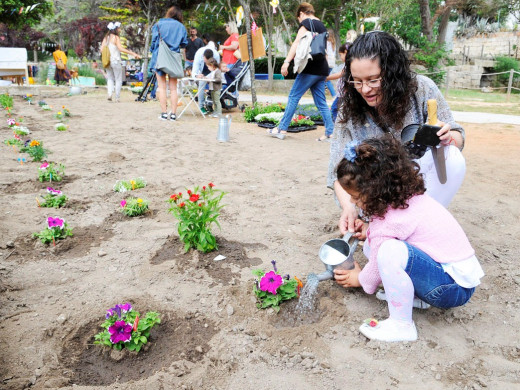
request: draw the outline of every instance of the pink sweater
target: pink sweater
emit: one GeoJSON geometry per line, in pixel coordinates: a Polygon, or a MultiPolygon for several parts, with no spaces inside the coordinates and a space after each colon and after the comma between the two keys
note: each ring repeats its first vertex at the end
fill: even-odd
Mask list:
{"type": "Polygon", "coordinates": [[[403,209],[397,209],[389,208],[383,219],[375,218],[370,222],[367,234],[367,240],[370,250],[369,260],[359,275],[359,281],[365,292],[369,294],[374,293],[381,282],[377,262],[377,256],[380,245],[388,239],[394,239],[405,241],[409,244],[416,247],[426,253],[436,261],[440,263],[450,263],[468,259],[475,254],[462,228],[451,214],[439,203],[427,195],[416,195],[408,201],[409,208],[403,209]]]}

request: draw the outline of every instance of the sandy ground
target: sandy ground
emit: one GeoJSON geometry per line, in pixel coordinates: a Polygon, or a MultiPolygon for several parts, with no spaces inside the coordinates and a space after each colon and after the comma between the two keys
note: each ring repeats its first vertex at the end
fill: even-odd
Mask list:
{"type": "MultiPolygon", "coordinates": [[[[339,211],[325,182],[330,144],[313,141],[324,129],[290,136],[283,142],[266,136],[262,128],[244,122],[239,111],[232,111],[231,142],[217,143],[217,120],[187,115],[175,123],[158,121],[158,102],[136,103],[128,92],[119,104],[107,102],[101,92],[67,98],[65,89],[56,89],[44,99],[56,108],[66,105],[72,113],[69,132],[55,132],[53,115],[16,98],[14,111],[51,152],[49,160],[66,164],[67,179],[59,187],[70,197],[69,206],[57,211],[37,207],[35,198],[44,194],[45,185],[37,181],[38,162],[18,163],[14,151],[2,143],[0,157],[1,226],[0,231],[0,387],[5,389],[44,388],[111,389],[240,389],[270,388],[285,389],[503,389],[520,388],[520,272],[518,267],[520,227],[520,175],[519,170],[520,126],[493,124],[466,124],[467,145],[464,151],[468,168],[466,179],[450,208],[467,233],[487,274],[468,305],[451,310],[432,309],[413,312],[419,334],[418,342],[390,344],[369,341],[356,330],[366,317],[387,317],[386,305],[358,290],[344,290],[330,281],[320,283],[317,309],[298,326],[291,321],[293,302],[283,304],[280,313],[258,310],[254,304],[252,268],[271,269],[270,260],[276,259],[281,270],[304,279],[309,273],[323,271],[317,253],[322,243],[339,235],[336,226],[339,211]],[[227,193],[219,230],[215,229],[221,249],[207,256],[193,251],[183,255],[172,215],[168,214],[166,201],[171,193],[211,182],[227,193]],[[160,311],[164,322],[154,331],[149,349],[138,356],[115,357],[91,344],[108,307],[130,301],[139,312],[160,311]],[[125,195],[111,190],[117,180],[143,176],[149,185],[134,194],[149,200],[152,211],[148,216],[133,219],[120,216],[119,203],[125,195]],[[43,228],[48,215],[63,216],[74,229],[75,236],[48,248],[29,237],[43,228]],[[228,257],[223,262],[212,261],[218,253],[228,257]]],[[[11,138],[8,128],[1,124],[2,139],[11,138]]],[[[357,260],[364,261],[361,253],[356,253],[357,260]]]]}

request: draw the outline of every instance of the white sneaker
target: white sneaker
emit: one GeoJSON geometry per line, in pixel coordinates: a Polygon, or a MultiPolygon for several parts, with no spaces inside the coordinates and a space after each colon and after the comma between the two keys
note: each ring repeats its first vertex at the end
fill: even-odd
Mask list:
{"type": "Polygon", "coordinates": [[[176,114],[170,113],[169,118],[170,121],[176,121],[177,117],[176,118],[176,114]]]}
{"type": "Polygon", "coordinates": [[[409,323],[388,318],[387,320],[379,321],[372,319],[367,320],[360,326],[359,330],[363,335],[372,340],[375,340],[388,342],[411,341],[417,341],[417,331],[414,322],[409,323]]]}
{"type": "Polygon", "coordinates": [[[158,118],[158,119],[163,120],[168,120],[169,118],[169,114],[167,113],[161,113],[161,114],[158,118]]]}
{"type": "MultiPolygon", "coordinates": [[[[431,307],[431,305],[427,303],[416,297],[414,297],[413,306],[414,308],[423,309],[427,309],[431,307]]],[[[386,294],[384,290],[383,289],[379,289],[376,294],[376,298],[383,301],[386,301],[386,294]]]]}

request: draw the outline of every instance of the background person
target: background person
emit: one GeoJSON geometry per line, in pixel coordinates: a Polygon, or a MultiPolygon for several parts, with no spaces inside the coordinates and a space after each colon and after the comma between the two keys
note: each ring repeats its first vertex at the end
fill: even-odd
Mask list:
{"type": "MultiPolygon", "coordinates": [[[[328,65],[329,69],[329,75],[334,67],[336,66],[336,43],[334,30],[328,28],[327,48],[326,52],[328,65]]],[[[333,84],[328,78],[325,85],[329,90],[332,97],[336,98],[336,92],[334,88],[333,84]]]]}
{"type": "MultiPolygon", "coordinates": [[[[345,63],[345,60],[348,49],[348,44],[343,44],[338,48],[340,58],[342,63],[340,67],[336,73],[331,74],[327,77],[327,81],[338,80],[336,87],[337,95],[333,102],[331,106],[331,113],[333,122],[335,122],[338,114],[338,99],[342,96],[344,87],[343,75],[343,71],[345,63]]],[[[329,138],[333,134],[325,134],[325,137],[329,138]]],[[[317,140],[323,141],[324,137],[321,137],[317,140]]]]}
{"type": "Polygon", "coordinates": [[[239,44],[238,39],[239,39],[238,30],[234,22],[228,22],[226,25],[226,31],[229,36],[224,43],[224,44],[219,46],[219,49],[222,53],[222,61],[227,64],[228,69],[231,69],[237,61],[237,59],[233,53],[239,48],[239,44]]]}
{"type": "MultiPolygon", "coordinates": [[[[268,131],[268,134],[279,139],[284,139],[295,111],[301,98],[306,91],[310,89],[313,97],[314,102],[323,117],[326,131],[332,134],[334,127],[331,116],[330,110],[327,104],[324,90],[326,77],[329,75],[329,70],[326,55],[321,58],[308,61],[306,66],[297,76],[289,94],[285,112],[278,126],[268,131]]],[[[300,28],[281,69],[281,73],[286,77],[288,73],[289,63],[295,58],[298,45],[302,37],[308,32],[312,30],[319,34],[327,31],[322,22],[314,16],[315,11],[311,4],[304,2],[299,5],[296,16],[300,24],[300,28]]]]}
{"type": "MultiPolygon", "coordinates": [[[[202,39],[206,45],[198,50],[195,54],[192,71],[192,76],[196,78],[202,78],[208,75],[210,72],[206,65],[207,60],[214,58],[220,64],[220,56],[215,47],[208,34],[203,34],[202,39]]],[[[205,108],[205,90],[207,82],[202,80],[198,82],[198,90],[197,95],[199,107],[202,113],[206,115],[207,111],[205,108]]]]}
{"type": "Polygon", "coordinates": [[[102,52],[104,47],[108,45],[110,53],[110,65],[105,69],[107,81],[107,89],[108,95],[107,100],[112,101],[114,92],[115,92],[115,102],[119,102],[122,83],[122,77],[123,73],[121,57],[121,52],[122,52],[132,55],[136,58],[142,58],[138,54],[122,47],[119,35],[120,33],[120,22],[110,22],[107,27],[108,31],[102,42],[101,51],[102,52]]]}
{"type": "Polygon", "coordinates": [[[196,51],[205,45],[202,39],[197,36],[198,30],[194,27],[190,27],[190,34],[187,45],[184,52],[186,75],[190,75],[192,70],[194,58],[196,51]]]}
{"type": "MultiPolygon", "coordinates": [[[[151,66],[153,70],[157,61],[157,56],[159,49],[160,37],[166,43],[170,50],[179,53],[181,48],[188,44],[187,33],[186,29],[182,23],[183,19],[182,12],[180,8],[176,6],[172,6],[167,11],[164,18],[160,19],[152,28],[152,41],[150,49],[152,53],[151,66]]],[[[176,112],[178,104],[177,83],[177,79],[170,77],[168,82],[170,93],[171,110],[168,114],[167,101],[167,91],[166,74],[160,70],[156,70],[157,80],[157,93],[160,101],[161,113],[159,117],[160,120],[167,120],[176,121],[176,112]]]]}
{"type": "Polygon", "coordinates": [[[346,58],[343,78],[345,85],[344,92],[339,103],[340,110],[331,145],[327,186],[334,189],[338,201],[342,209],[339,225],[340,230],[343,234],[354,229],[354,222],[358,214],[348,195],[335,179],[335,168],[341,159],[345,145],[353,140],[360,141],[390,133],[400,141],[403,128],[410,124],[423,124],[427,122],[427,100],[436,98],[438,105],[438,124],[442,128],[436,133],[440,138],[441,144],[445,146],[447,181],[444,185],[439,182],[430,149],[418,161],[424,176],[428,194],[446,207],[450,202],[462,183],[465,173],[465,161],[460,151],[464,145],[464,130],[454,119],[446,101],[433,81],[425,76],[417,75],[411,71],[407,54],[397,40],[387,32],[370,32],[359,36],[349,48],[346,58]]]}
{"type": "Polygon", "coordinates": [[[67,83],[71,78],[70,73],[67,68],[67,57],[64,51],[61,50],[61,45],[58,44],[55,51],[53,53],[53,58],[56,64],[61,60],[64,66],[64,69],[59,69],[57,64],[55,72],[54,79],[59,87],[61,81],[62,82],[67,83]]]}

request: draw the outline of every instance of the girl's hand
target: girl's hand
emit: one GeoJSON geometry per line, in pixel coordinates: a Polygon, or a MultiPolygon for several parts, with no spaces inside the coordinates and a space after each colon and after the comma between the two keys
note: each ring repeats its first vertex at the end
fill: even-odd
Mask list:
{"type": "Polygon", "coordinates": [[[281,68],[281,73],[284,77],[288,75],[288,73],[289,63],[285,62],[284,63],[281,68]]]}
{"type": "Polygon", "coordinates": [[[354,231],[357,232],[352,235],[360,240],[366,240],[367,235],[366,234],[369,224],[360,219],[356,219],[354,223],[354,231]]]}
{"type": "Polygon", "coordinates": [[[345,288],[350,287],[359,287],[361,286],[359,282],[358,276],[361,271],[361,267],[359,266],[358,262],[354,262],[354,269],[350,270],[346,270],[336,269],[334,271],[334,277],[337,283],[341,286],[345,288]]]}

